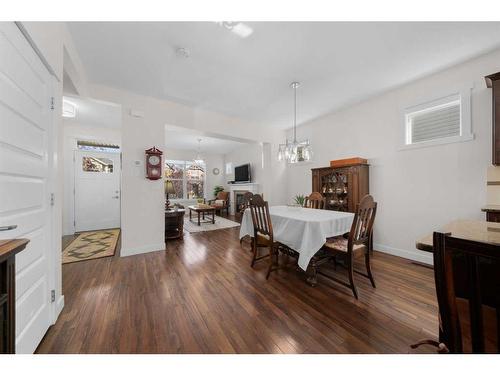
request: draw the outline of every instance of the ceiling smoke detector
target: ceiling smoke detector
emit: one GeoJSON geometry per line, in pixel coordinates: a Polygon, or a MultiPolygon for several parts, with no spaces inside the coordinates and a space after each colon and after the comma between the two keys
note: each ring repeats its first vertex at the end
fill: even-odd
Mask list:
{"type": "Polygon", "coordinates": [[[180,47],[176,49],[176,55],[183,58],[189,58],[190,56],[190,51],[187,49],[183,47],[180,47]]]}

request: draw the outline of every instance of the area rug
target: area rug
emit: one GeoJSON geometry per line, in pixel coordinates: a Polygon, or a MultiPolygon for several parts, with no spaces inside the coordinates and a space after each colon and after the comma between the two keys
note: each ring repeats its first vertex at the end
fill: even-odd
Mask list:
{"type": "Polygon", "coordinates": [[[64,249],[62,255],[62,264],[77,262],[85,260],[94,259],[111,256],[114,255],[117,243],[120,233],[120,229],[109,229],[105,230],[83,232],[64,249]]]}
{"type": "MultiPolygon", "coordinates": [[[[222,217],[218,216],[215,217],[215,224],[209,223],[201,223],[200,227],[196,223],[189,221],[189,214],[186,214],[184,220],[184,230],[190,233],[194,233],[201,232],[210,231],[229,228],[236,227],[240,226],[240,224],[231,220],[226,219],[222,217]]],[[[196,220],[196,217],[193,213],[193,220],[196,220]]]]}

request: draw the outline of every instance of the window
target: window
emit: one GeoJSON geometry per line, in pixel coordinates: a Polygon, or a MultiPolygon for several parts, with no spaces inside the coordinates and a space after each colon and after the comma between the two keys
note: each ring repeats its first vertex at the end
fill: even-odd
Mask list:
{"type": "Polygon", "coordinates": [[[85,172],[92,172],[109,173],[113,173],[113,161],[107,158],[91,157],[84,156],[82,159],[82,170],[85,172]]]}
{"type": "Polygon", "coordinates": [[[204,164],[199,165],[189,161],[167,160],[165,163],[165,179],[172,182],[175,192],[174,194],[169,193],[169,199],[194,199],[203,198],[205,195],[205,172],[206,168],[204,164]]]}
{"type": "Polygon", "coordinates": [[[439,144],[463,141],[472,139],[470,124],[470,93],[464,94],[457,94],[410,108],[405,111],[405,146],[422,146],[439,144]]]}

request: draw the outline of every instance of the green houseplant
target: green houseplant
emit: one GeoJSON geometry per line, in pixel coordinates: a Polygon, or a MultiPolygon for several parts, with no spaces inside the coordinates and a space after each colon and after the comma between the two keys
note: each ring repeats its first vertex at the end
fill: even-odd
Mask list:
{"type": "Polygon", "coordinates": [[[218,193],[224,191],[224,187],[220,185],[216,185],[213,189],[214,198],[215,197],[216,197],[218,193]]]}
{"type": "Polygon", "coordinates": [[[303,206],[305,201],[305,196],[303,195],[296,195],[294,198],[294,203],[298,205],[303,206]]]}

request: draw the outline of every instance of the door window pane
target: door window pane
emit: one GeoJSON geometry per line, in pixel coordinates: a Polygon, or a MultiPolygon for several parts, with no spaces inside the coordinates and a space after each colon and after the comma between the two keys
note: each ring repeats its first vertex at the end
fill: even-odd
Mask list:
{"type": "Polygon", "coordinates": [[[96,157],[84,156],[82,159],[82,168],[84,172],[94,172],[109,173],[113,173],[113,161],[107,158],[100,158],[96,157]]]}

